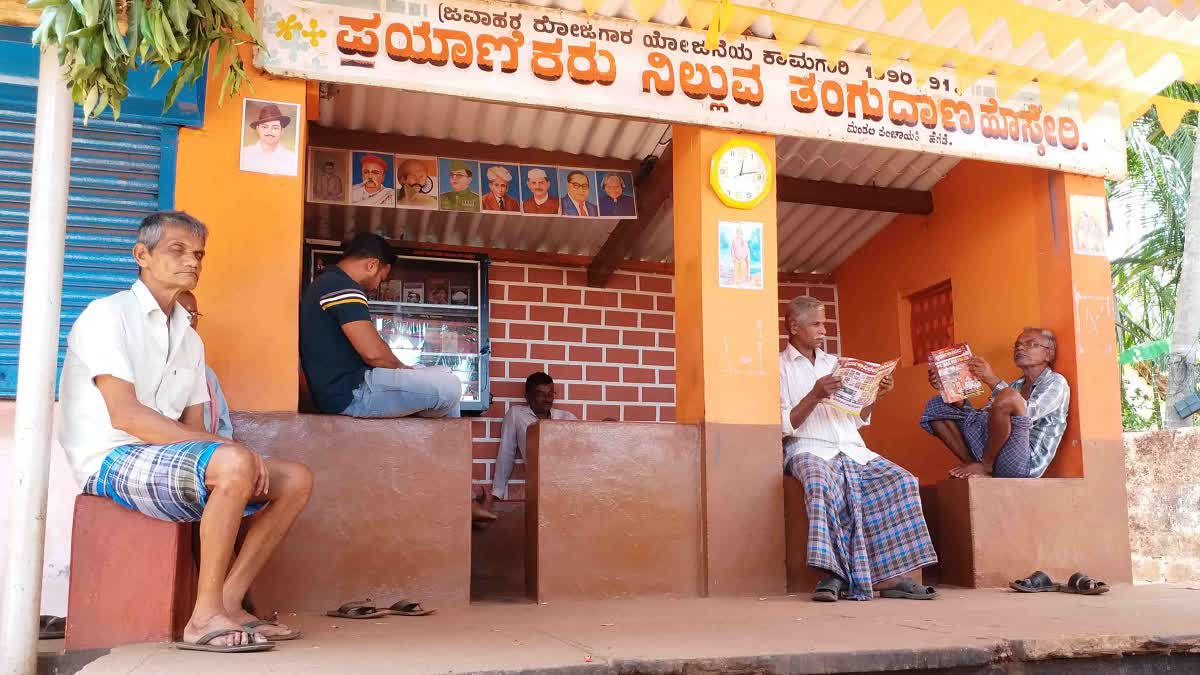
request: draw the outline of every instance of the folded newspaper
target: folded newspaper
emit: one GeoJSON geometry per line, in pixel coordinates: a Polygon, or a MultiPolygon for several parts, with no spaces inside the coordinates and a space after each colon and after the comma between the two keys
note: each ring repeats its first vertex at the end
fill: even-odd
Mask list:
{"type": "Polygon", "coordinates": [[[881,364],[851,358],[840,358],[838,364],[832,374],[841,379],[841,389],[821,402],[845,413],[859,415],[863,408],[874,403],[878,395],[879,386],[882,380],[894,371],[898,363],[898,358],[881,364]]]}
{"type": "Polygon", "coordinates": [[[966,342],[931,352],[928,358],[930,366],[934,369],[938,377],[942,399],[948,403],[953,403],[986,393],[986,387],[970,373],[967,365],[973,354],[966,342]]]}

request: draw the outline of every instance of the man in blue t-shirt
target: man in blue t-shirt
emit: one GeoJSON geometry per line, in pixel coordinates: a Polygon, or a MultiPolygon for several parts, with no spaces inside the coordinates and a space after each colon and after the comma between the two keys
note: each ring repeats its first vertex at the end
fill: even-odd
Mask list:
{"type": "Polygon", "coordinates": [[[362,418],[387,418],[417,415],[424,417],[458,417],[462,389],[460,380],[446,367],[412,367],[404,365],[380,336],[370,315],[366,291],[377,289],[389,275],[397,257],[386,240],[375,234],[359,233],[346,245],[342,259],[315,279],[302,296],[300,310],[300,349],[302,365],[317,406],[322,412],[362,418]]]}

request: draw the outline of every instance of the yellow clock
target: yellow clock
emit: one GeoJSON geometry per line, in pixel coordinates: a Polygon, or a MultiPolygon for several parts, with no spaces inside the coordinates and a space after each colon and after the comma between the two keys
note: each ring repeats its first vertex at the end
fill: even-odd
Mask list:
{"type": "Polygon", "coordinates": [[[770,192],[773,186],[774,172],[771,162],[761,147],[752,140],[735,138],[722,145],[712,157],[710,171],[710,184],[723,203],[732,208],[751,209],[758,205],[770,192]]]}

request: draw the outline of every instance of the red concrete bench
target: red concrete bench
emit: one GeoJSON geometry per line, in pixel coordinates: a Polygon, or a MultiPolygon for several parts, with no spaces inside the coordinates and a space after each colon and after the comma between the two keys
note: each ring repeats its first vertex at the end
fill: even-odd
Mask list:
{"type": "Polygon", "coordinates": [[[1013,580],[1026,577],[1035,570],[1045,571],[1053,580],[1065,582],[1073,572],[1083,570],[1091,577],[1111,583],[1129,583],[1132,579],[1123,475],[1119,482],[1088,478],[1068,478],[945,480],[937,485],[939,532],[935,540],[941,561],[941,581],[968,588],[1005,587],[1013,580]]]}
{"type": "Polygon", "coordinates": [[[695,598],[701,594],[702,568],[700,435],[698,428],[688,425],[637,423],[544,421],[529,429],[526,480],[526,586],[530,597],[540,602],[564,599],[595,599],[652,595],[695,598]]]}
{"type": "Polygon", "coordinates": [[[312,499],[252,588],[251,597],[260,612],[324,611],[351,600],[369,597],[380,603],[415,597],[430,607],[464,606],[469,602],[471,525],[469,509],[472,440],[469,420],[386,419],[365,420],[333,415],[234,412],[235,437],[261,453],[306,463],[315,475],[312,499]]]}
{"type": "Polygon", "coordinates": [[[169,641],[180,638],[194,603],[197,577],[192,548],[192,524],[170,523],[153,519],[122,507],[108,499],[80,494],[75,503],[65,649],[69,651],[109,648],[131,643],[169,641]]]}

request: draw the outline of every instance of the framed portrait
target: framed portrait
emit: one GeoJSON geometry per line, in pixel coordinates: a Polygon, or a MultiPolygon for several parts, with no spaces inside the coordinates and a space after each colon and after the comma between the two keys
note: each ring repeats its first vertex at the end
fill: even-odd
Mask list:
{"type": "Polygon", "coordinates": [[[438,210],[439,182],[438,161],[436,157],[398,154],[395,157],[395,184],[396,206],[399,208],[425,210],[438,210]]]}
{"type": "Polygon", "coordinates": [[[480,167],[482,183],[481,210],[485,212],[521,214],[520,195],[519,168],[514,164],[492,163],[481,163],[480,167]]]}
{"type": "Polygon", "coordinates": [[[558,172],[561,207],[561,215],[569,217],[595,218],[599,216],[597,195],[598,191],[595,171],[590,169],[568,168],[559,168],[558,172]]]}
{"type": "Polygon", "coordinates": [[[597,170],[596,174],[599,180],[599,192],[598,197],[599,217],[604,218],[637,218],[636,199],[632,173],[625,171],[605,171],[597,170]]]}
{"type": "Polygon", "coordinates": [[[351,156],[351,185],[349,195],[350,205],[384,207],[391,208],[395,206],[395,189],[394,156],[388,153],[365,151],[354,151],[351,156]]]}
{"type": "Polygon", "coordinates": [[[557,169],[550,166],[520,165],[520,183],[522,212],[527,215],[546,216],[558,216],[560,212],[560,205],[557,175],[557,169]]]}
{"type": "Polygon", "coordinates": [[[1100,196],[1072,195],[1069,203],[1073,248],[1074,252],[1079,255],[1106,256],[1106,238],[1108,227],[1107,206],[1105,198],[1100,196]]]}
{"type": "Polygon", "coordinates": [[[310,147],[309,156],[307,201],[315,203],[347,204],[349,181],[349,153],[344,150],[310,147]]]}
{"type": "Polygon", "coordinates": [[[763,234],[763,224],[758,222],[740,221],[719,221],[718,235],[719,239],[719,287],[758,290],[763,288],[762,238],[763,234]]]}
{"type": "Polygon", "coordinates": [[[299,144],[299,128],[303,122],[300,104],[245,98],[243,102],[242,121],[242,131],[239,166],[242,171],[294,177],[298,175],[299,166],[297,151],[299,144]]]}
{"type": "Polygon", "coordinates": [[[439,195],[439,208],[444,211],[479,212],[481,207],[481,199],[480,190],[481,180],[478,161],[448,158],[439,158],[439,169],[438,174],[442,191],[439,195]]]}

